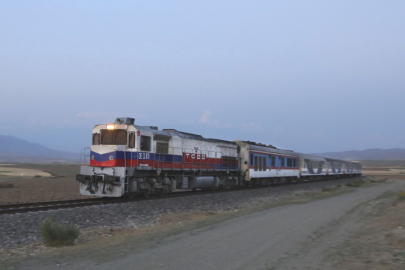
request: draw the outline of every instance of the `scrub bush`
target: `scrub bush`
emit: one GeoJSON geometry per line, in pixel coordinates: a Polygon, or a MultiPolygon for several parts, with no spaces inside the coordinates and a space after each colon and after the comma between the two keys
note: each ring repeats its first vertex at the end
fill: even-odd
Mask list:
{"type": "Polygon", "coordinates": [[[346,184],[346,186],[351,187],[360,187],[364,182],[364,180],[361,179],[357,180],[351,181],[346,184]]]}
{"type": "Polygon", "coordinates": [[[324,192],[328,192],[336,190],[338,188],[332,187],[323,187],[322,190],[324,192]]]}
{"type": "Polygon", "coordinates": [[[55,222],[48,218],[40,223],[40,231],[46,245],[51,246],[58,246],[73,245],[75,240],[80,234],[79,230],[76,226],[72,225],[66,225],[62,224],[55,222]]]}
{"type": "Polygon", "coordinates": [[[405,200],[405,192],[400,192],[397,194],[397,198],[400,202],[401,201],[405,200]]]}

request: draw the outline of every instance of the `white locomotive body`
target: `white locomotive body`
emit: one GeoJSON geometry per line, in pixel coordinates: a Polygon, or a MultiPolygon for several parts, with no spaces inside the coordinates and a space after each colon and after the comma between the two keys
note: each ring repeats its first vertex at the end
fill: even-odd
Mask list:
{"type": "Polygon", "coordinates": [[[237,146],[235,142],[204,138],[198,135],[178,131],[173,129],[167,130],[159,130],[155,127],[140,126],[134,125],[134,118],[118,118],[114,124],[104,125],[97,125],[93,128],[92,145],[90,149],[90,166],[81,166],[80,173],[76,177],[80,184],[80,194],[87,195],[117,197],[127,194],[131,196],[142,194],[146,196],[152,193],[162,194],[177,189],[214,189],[222,187],[228,187],[237,185],[238,163],[236,150],[237,146]]]}

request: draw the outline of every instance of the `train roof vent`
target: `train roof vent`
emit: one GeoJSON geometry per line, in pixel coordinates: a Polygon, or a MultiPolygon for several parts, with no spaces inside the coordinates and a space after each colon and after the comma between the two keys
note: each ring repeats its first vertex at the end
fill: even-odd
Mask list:
{"type": "Polygon", "coordinates": [[[271,145],[267,145],[260,143],[258,143],[250,141],[243,141],[246,143],[253,145],[264,147],[270,148],[277,149],[275,146],[271,145]]]}
{"type": "Polygon", "coordinates": [[[167,131],[175,133],[178,136],[182,138],[194,139],[201,140],[208,140],[206,139],[205,139],[200,135],[184,132],[178,131],[174,129],[163,129],[163,131],[167,131]]]}
{"type": "Polygon", "coordinates": [[[118,124],[125,124],[134,125],[135,119],[136,118],[124,117],[118,117],[120,118],[116,118],[115,123],[118,124]]]}

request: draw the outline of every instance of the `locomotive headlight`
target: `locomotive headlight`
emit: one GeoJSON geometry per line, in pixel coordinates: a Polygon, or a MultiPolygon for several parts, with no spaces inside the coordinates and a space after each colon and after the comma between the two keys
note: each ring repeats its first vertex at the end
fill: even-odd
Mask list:
{"type": "Polygon", "coordinates": [[[115,128],[115,126],[111,124],[109,125],[107,125],[107,129],[110,130],[114,130],[115,128]]]}

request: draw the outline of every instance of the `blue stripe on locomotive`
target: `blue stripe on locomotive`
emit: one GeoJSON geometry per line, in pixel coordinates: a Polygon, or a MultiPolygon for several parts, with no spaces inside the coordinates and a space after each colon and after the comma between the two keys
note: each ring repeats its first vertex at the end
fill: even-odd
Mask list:
{"type": "Polygon", "coordinates": [[[183,162],[183,157],[180,155],[176,155],[158,154],[142,152],[133,152],[115,151],[107,153],[101,154],[91,151],[91,156],[93,157],[94,155],[94,160],[100,162],[102,162],[114,159],[120,159],[124,160],[126,157],[126,160],[149,160],[169,162],[183,162]]]}
{"type": "MultiPolygon", "coordinates": [[[[91,157],[95,156],[94,157],[94,161],[101,162],[108,161],[114,159],[119,159],[124,160],[126,156],[126,160],[153,160],[157,162],[166,162],[183,163],[183,157],[184,156],[180,155],[158,154],[145,152],[133,152],[115,151],[107,153],[101,154],[91,151],[91,157]]],[[[238,164],[207,164],[213,166],[216,170],[223,169],[231,169],[235,170],[238,169],[238,164]]],[[[199,164],[197,162],[193,164],[199,164]]]]}

